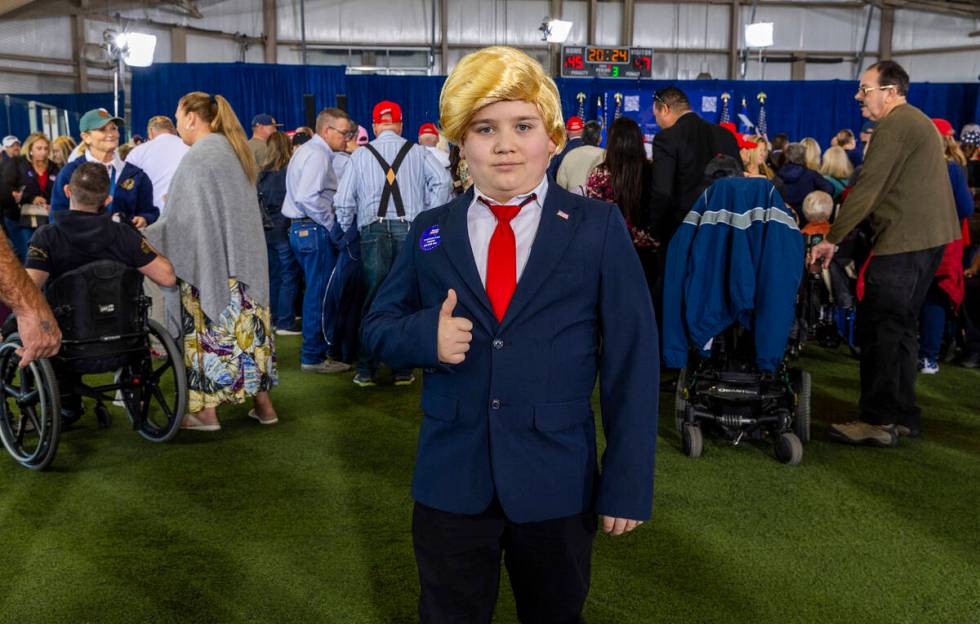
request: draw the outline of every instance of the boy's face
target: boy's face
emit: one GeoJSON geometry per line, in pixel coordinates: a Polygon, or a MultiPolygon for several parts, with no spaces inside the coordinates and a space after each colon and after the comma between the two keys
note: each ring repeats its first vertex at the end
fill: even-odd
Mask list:
{"type": "Polygon", "coordinates": [[[546,172],[550,158],[556,150],[556,145],[547,134],[544,123],[536,106],[532,103],[524,101],[501,101],[477,110],[462,140],[461,154],[467,161],[469,173],[479,190],[499,202],[505,202],[518,195],[530,192],[540,183],[546,172]]]}

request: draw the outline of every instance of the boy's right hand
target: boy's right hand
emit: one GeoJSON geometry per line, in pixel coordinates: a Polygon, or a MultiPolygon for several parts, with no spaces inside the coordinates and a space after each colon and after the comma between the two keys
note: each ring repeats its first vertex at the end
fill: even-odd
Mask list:
{"type": "Polygon", "coordinates": [[[440,310],[437,339],[437,352],[439,361],[448,364],[459,364],[463,362],[466,354],[469,350],[472,339],[472,331],[473,325],[471,321],[462,317],[454,317],[452,314],[457,304],[457,297],[454,289],[449,289],[440,310]]]}

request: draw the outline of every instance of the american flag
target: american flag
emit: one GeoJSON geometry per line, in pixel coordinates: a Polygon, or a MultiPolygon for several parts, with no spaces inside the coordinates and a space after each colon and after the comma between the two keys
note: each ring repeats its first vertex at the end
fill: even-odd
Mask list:
{"type": "Polygon", "coordinates": [[[729,103],[731,95],[727,93],[722,93],[721,98],[723,103],[722,108],[719,124],[724,123],[729,123],[731,120],[729,107],[729,103]]]}
{"type": "Polygon", "coordinates": [[[757,129],[758,134],[768,139],[767,132],[767,117],[766,115],[765,102],[768,96],[764,93],[759,93],[757,96],[758,101],[760,102],[760,106],[758,118],[757,129]]]}

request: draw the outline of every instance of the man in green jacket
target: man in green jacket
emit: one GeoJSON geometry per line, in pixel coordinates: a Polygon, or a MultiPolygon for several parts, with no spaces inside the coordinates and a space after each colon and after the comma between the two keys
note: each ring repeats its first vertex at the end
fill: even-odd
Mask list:
{"type": "Polygon", "coordinates": [[[864,295],[857,312],[861,388],[859,421],[832,425],[831,436],[839,441],[895,447],[898,435],[919,435],[921,411],[915,401],[918,314],[948,243],[959,238],[955,205],[940,136],[927,116],[906,102],[910,76],[894,61],[881,61],[869,67],[862,75],[856,97],[865,118],[878,122],[858,179],[825,241],[811,249],[810,263],[829,263],[842,239],[863,220],[868,219],[873,233],[873,252],[864,274],[864,295]]]}

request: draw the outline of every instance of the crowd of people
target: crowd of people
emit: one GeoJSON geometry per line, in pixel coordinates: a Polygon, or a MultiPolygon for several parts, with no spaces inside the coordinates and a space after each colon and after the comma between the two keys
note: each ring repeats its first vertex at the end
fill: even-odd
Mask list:
{"type": "MultiPolygon", "coordinates": [[[[526,416],[516,407],[532,401],[534,426],[546,432],[581,424],[597,367],[603,368],[603,411],[629,426],[606,428],[611,475],[619,454],[652,473],[653,441],[642,413],[657,401],[648,388],[657,377],[655,313],[663,307],[664,258],[674,232],[717,172],[770,179],[812,242],[807,265],[846,282],[839,304],[857,309],[861,384],[858,421],[831,425],[832,438],[893,447],[899,435],[919,435],[921,420],[914,393],[915,373],[936,374],[942,361],[980,368],[980,258],[974,210],[980,179],[980,125],[968,124],[958,135],[947,120],[929,118],[906,101],[910,78],[896,62],[882,61],[865,70],[855,97],[867,121],[858,133],[841,128],[824,151],[814,137],[742,135],[731,124],[713,125],[693,112],[686,94],[676,86],[656,91],[653,112],[660,128],[649,147],[637,122],[622,116],[605,128],[595,121],[561,117],[556,89],[537,63],[513,49],[496,46],[466,57],[447,80],[440,102],[441,127],[429,121],[408,134],[398,102],[379,101],[366,128],[337,107],[320,110],[313,126],[285,132],[269,113],[253,117],[250,138],[223,96],[193,91],[177,101],[175,114],[150,118],[145,141],[120,145],[125,122],[102,109],[88,111],[79,121],[80,141],[40,134],[3,138],[0,195],[6,243],[0,244],[0,297],[16,313],[24,362],[56,353],[60,332],[39,291],[47,281],[95,259],[113,259],[143,271],[157,316],[182,342],[190,400],[182,429],[219,431],[218,406],[252,400],[249,416],[265,426],[279,422],[271,392],[278,382],[277,336],[299,336],[301,371],[314,375],[353,372],[352,382],[362,388],[381,383],[380,366],[390,366],[394,386],[414,384],[414,368],[427,371],[422,408],[436,421],[423,423],[415,483],[416,549],[423,586],[423,613],[439,614],[455,600],[445,544],[459,541],[447,533],[464,526],[444,512],[479,514],[485,521],[539,520],[581,512],[582,481],[557,476],[535,501],[509,488],[507,473],[490,482],[487,420],[463,438],[444,424],[488,409],[516,422],[526,416]],[[604,252],[546,281],[568,243],[604,252]]],[[[604,529],[617,534],[632,530],[650,514],[643,474],[626,495],[604,472],[599,497],[604,529]]],[[[555,449],[502,428],[494,434],[515,448],[552,458],[555,449]]],[[[517,580],[519,608],[531,608],[523,593],[555,608],[534,579],[517,580]]],[[[559,578],[579,610],[588,585],[559,578]]],[[[558,453],[551,468],[578,471],[580,461],[558,453]]],[[[62,416],[71,423],[84,406],[68,400],[62,416]]],[[[521,465],[520,453],[497,459],[505,466],[521,465]]],[[[587,535],[569,538],[576,549],[592,542],[587,535]]],[[[581,560],[566,569],[581,574],[581,560]]]]}

